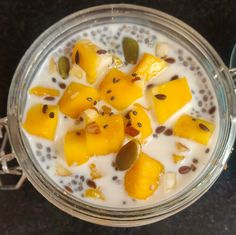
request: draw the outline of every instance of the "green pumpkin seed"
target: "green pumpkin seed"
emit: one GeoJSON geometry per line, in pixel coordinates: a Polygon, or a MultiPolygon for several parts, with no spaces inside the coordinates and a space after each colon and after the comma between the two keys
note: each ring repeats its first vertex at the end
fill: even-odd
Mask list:
{"type": "Polygon", "coordinates": [[[66,79],[68,77],[70,69],[70,63],[68,58],[64,56],[63,56],[59,58],[58,63],[58,67],[59,73],[63,79],[66,79]]]}
{"type": "Polygon", "coordinates": [[[132,166],[132,165],[138,157],[140,152],[140,144],[139,142],[135,140],[131,140],[120,149],[116,157],[116,159],[115,164],[118,170],[122,171],[126,170],[132,166]]]}
{"type": "Polygon", "coordinates": [[[125,37],[122,42],[123,52],[124,53],[125,61],[130,64],[136,64],[138,58],[139,52],[139,46],[136,40],[135,40],[131,38],[125,37]]]}

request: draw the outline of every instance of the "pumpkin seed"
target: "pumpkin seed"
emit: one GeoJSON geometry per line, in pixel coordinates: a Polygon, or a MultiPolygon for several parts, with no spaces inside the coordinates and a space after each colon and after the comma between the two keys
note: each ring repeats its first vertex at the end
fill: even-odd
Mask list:
{"type": "Polygon", "coordinates": [[[138,58],[139,52],[139,46],[136,40],[133,39],[128,37],[125,37],[122,42],[123,51],[125,59],[126,62],[132,64],[136,64],[138,58]]]}
{"type": "Polygon", "coordinates": [[[70,64],[68,58],[64,56],[63,56],[59,58],[58,62],[58,66],[59,72],[62,78],[65,79],[68,77],[70,69],[70,64]]]}
{"type": "Polygon", "coordinates": [[[140,152],[140,146],[139,142],[135,140],[131,140],[120,149],[116,157],[116,160],[115,164],[118,169],[118,170],[122,171],[126,170],[131,167],[131,166],[135,161],[138,157],[140,152]]]}

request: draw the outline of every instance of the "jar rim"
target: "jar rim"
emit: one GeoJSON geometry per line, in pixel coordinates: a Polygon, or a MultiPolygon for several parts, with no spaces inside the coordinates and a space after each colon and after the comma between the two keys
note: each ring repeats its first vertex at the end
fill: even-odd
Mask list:
{"type": "Polygon", "coordinates": [[[227,102],[229,111],[226,118],[225,137],[224,147],[219,158],[217,163],[212,167],[211,172],[206,173],[200,182],[191,184],[191,190],[184,190],[177,194],[178,198],[175,195],[172,200],[166,199],[167,202],[157,206],[147,206],[146,209],[141,208],[121,209],[113,209],[76,200],[64,194],[58,189],[53,186],[47,180],[45,183],[43,175],[38,171],[29,155],[24,143],[22,134],[20,130],[20,118],[21,114],[19,109],[20,101],[20,94],[24,86],[22,80],[28,76],[33,65],[31,61],[36,61],[41,52],[38,45],[42,45],[46,48],[47,44],[54,40],[54,36],[58,34],[62,34],[77,21],[77,25],[84,20],[97,20],[98,16],[103,17],[116,17],[123,14],[136,15],[142,13],[142,17],[153,21],[158,20],[173,27],[182,35],[189,38],[193,45],[200,48],[205,54],[212,67],[217,71],[217,75],[224,81],[223,86],[230,94],[234,94],[233,85],[229,72],[219,56],[207,41],[192,28],[174,17],[154,9],[130,4],[109,4],[89,8],[76,12],[64,18],[53,25],[37,38],[26,52],[19,64],[16,70],[12,81],[8,98],[8,104],[7,111],[9,126],[9,135],[10,141],[15,152],[19,163],[29,180],[38,191],[48,200],[62,210],[76,217],[95,223],[111,226],[136,226],[151,223],[160,220],[178,212],[190,205],[205,193],[211,186],[219,176],[230,153],[230,150],[233,145],[235,136],[235,118],[236,108],[235,97],[227,97],[227,102]]]}

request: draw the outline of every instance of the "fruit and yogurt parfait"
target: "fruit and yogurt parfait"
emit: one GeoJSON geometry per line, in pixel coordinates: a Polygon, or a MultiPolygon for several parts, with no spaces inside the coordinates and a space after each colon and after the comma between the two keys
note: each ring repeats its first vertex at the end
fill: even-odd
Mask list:
{"type": "Polygon", "coordinates": [[[39,167],[50,177],[51,181],[61,187],[65,194],[71,194],[80,200],[112,208],[130,208],[144,206],[159,203],[175,195],[189,185],[200,173],[209,162],[211,154],[215,147],[219,129],[219,117],[217,100],[211,83],[201,65],[192,54],[162,33],[136,24],[123,24],[117,23],[98,26],[81,31],[69,38],[51,52],[41,66],[30,85],[22,124],[22,128],[27,138],[39,167]]]}

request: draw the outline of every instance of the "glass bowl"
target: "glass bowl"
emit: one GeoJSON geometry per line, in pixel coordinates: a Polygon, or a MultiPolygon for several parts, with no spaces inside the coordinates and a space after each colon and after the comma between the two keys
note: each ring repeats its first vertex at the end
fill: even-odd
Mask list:
{"type": "MultiPolygon", "coordinates": [[[[212,185],[219,176],[231,152],[235,137],[236,130],[235,129],[236,103],[233,79],[228,69],[224,64],[219,56],[207,41],[194,30],[179,20],[173,17],[159,11],[135,5],[119,4],[114,4],[95,7],[79,11],[59,21],[43,33],[31,46],[24,55],[17,68],[11,84],[8,100],[7,113],[7,119],[1,119],[2,123],[7,124],[8,134],[12,147],[23,173],[36,189],[50,202],[62,210],[75,217],[94,223],[109,226],[124,227],[139,226],[155,222],[161,220],[182,210],[190,205],[203,195],[212,185]],[[112,208],[100,206],[84,202],[67,193],[57,186],[39,167],[35,160],[30,147],[20,127],[27,94],[27,90],[37,71],[49,53],[58,45],[68,37],[83,29],[107,23],[134,23],[156,29],[182,45],[193,54],[206,71],[213,86],[216,94],[219,105],[220,119],[220,128],[218,141],[208,164],[195,180],[180,192],[167,200],[151,205],[132,209],[112,208]]],[[[8,162],[6,157],[5,166],[5,171],[8,162]]]]}

